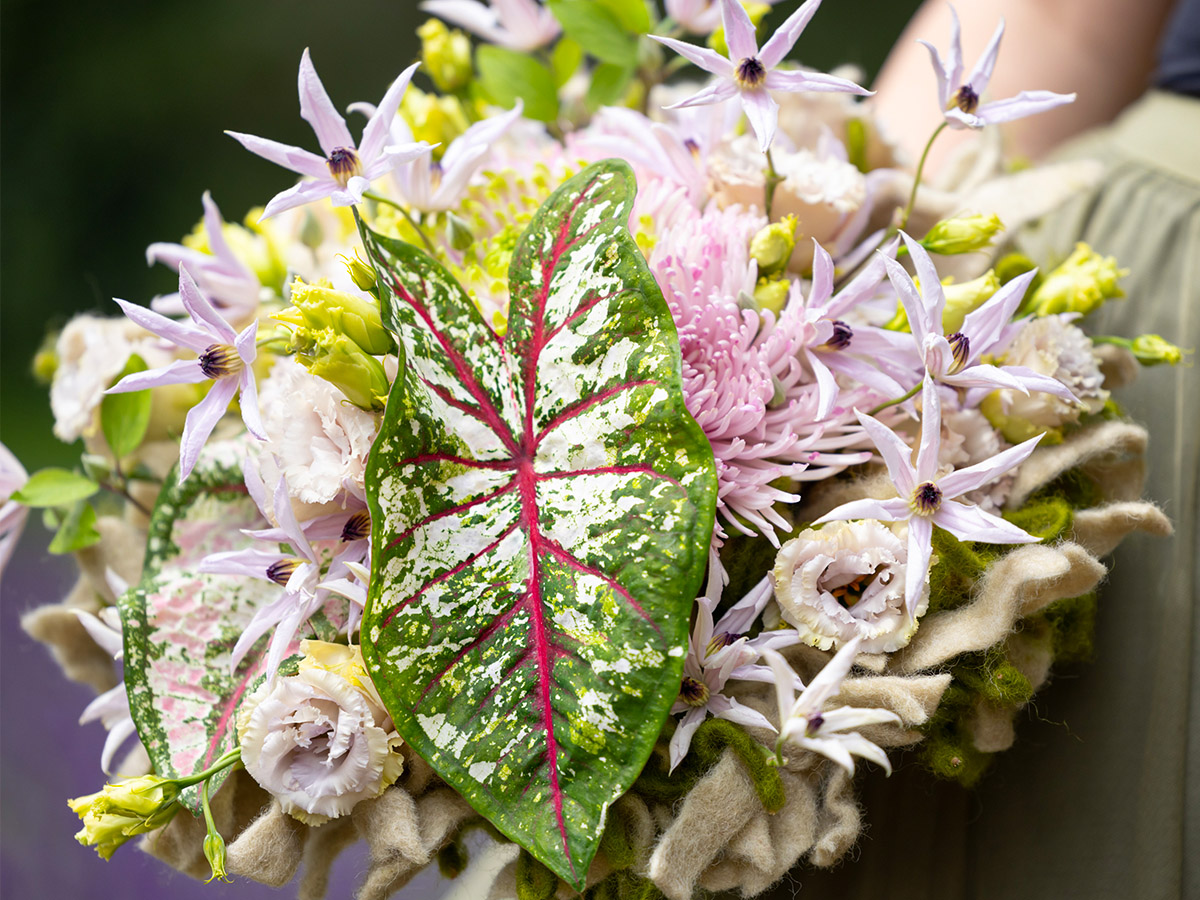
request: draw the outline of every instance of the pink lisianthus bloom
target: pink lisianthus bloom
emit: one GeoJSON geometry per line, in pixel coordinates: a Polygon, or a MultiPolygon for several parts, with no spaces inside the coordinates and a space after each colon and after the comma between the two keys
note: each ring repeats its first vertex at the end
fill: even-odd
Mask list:
{"type": "Polygon", "coordinates": [[[204,399],[189,411],[181,438],[179,481],[184,481],[191,472],[205,443],[235,395],[239,395],[241,414],[247,430],[260,441],[266,439],[259,412],[256,385],[252,366],[256,358],[257,320],[237,334],[200,290],[186,268],[180,265],[179,297],[192,322],[178,322],[152,311],[118,299],[114,300],[134,323],[180,347],[200,354],[196,359],[176,361],[166,366],[128,375],[105,393],[138,391],[162,385],[214,382],[204,399]]]}

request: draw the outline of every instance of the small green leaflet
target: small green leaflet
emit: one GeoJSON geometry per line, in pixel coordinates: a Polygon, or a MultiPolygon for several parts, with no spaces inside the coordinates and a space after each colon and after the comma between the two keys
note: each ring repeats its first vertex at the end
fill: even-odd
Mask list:
{"type": "MultiPolygon", "coordinates": [[[[136,450],[145,435],[150,419],[152,407],[151,390],[103,395],[100,406],[102,432],[116,462],[136,450]]],[[[129,374],[146,371],[147,365],[139,355],[131,354],[122,372],[112,380],[113,385],[129,374]]]]}
{"type": "Polygon", "coordinates": [[[613,159],[591,166],[556,190],[534,217],[511,258],[509,329],[502,340],[486,325],[468,297],[442,266],[410,245],[360,228],[369,258],[376,268],[385,321],[398,337],[401,365],[366,472],[372,519],[372,580],[363,627],[364,658],[402,737],[480,812],[569,883],[581,889],[604,827],[607,807],[633,783],[652,749],[680,684],[690,610],[703,576],[715,512],[716,480],[712,449],[683,404],[678,337],[668,307],[626,228],[636,186],[627,164],[613,159]]]}
{"type": "MultiPolygon", "coordinates": [[[[236,714],[240,704],[261,678],[269,636],[264,636],[231,674],[231,651],[257,609],[278,598],[282,589],[271,582],[233,575],[198,573],[197,563],[211,553],[244,548],[254,541],[238,529],[266,527],[266,522],[245,489],[240,466],[245,450],[242,441],[208,442],[191,476],[180,486],[173,471],[157,501],[150,525],[142,580],[119,600],[125,647],[125,679],[132,716],[158,775],[194,775],[236,745],[236,714]]],[[[183,800],[195,813],[200,807],[197,787],[185,790],[183,800]]],[[[228,770],[213,777],[209,793],[215,792],[228,770]]]]}

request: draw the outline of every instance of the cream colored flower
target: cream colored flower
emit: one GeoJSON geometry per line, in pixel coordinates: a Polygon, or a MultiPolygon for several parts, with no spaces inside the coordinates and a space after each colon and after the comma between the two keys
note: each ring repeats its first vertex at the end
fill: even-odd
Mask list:
{"type": "Polygon", "coordinates": [[[401,742],[365,670],[359,648],[307,640],[300,646],[305,655],[297,675],[263,683],[251,696],[239,715],[238,730],[244,766],[257,782],[277,799],[284,811],[314,826],[350,812],[359,801],[377,797],[401,774],[403,758],[398,750],[401,742]]]}
{"type": "Polygon", "coordinates": [[[869,519],[859,521],[830,523],[819,529],[808,529],[783,545],[777,556],[774,572],[775,595],[785,620],[796,627],[801,641],[824,650],[841,647],[859,637],[861,653],[893,652],[906,645],[917,629],[917,619],[929,605],[927,589],[912,615],[905,607],[905,566],[907,555],[905,542],[883,523],[869,519]]]}

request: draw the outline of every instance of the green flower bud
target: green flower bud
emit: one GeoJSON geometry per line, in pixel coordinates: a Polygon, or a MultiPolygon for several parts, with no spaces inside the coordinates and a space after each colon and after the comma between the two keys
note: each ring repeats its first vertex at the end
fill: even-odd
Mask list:
{"type": "Polygon", "coordinates": [[[298,331],[305,329],[312,331],[331,330],[336,334],[345,335],[369,355],[382,355],[392,352],[395,346],[391,336],[383,325],[379,306],[375,302],[319,285],[313,285],[297,280],[292,286],[290,297],[293,306],[273,317],[298,331]]]}
{"type": "Polygon", "coordinates": [[[965,317],[988,301],[1000,288],[1000,281],[992,269],[976,279],[958,284],[953,283],[942,286],[946,301],[942,320],[944,333],[948,335],[960,331],[965,317]]]}
{"type": "Polygon", "coordinates": [[[446,228],[446,239],[453,249],[460,251],[466,250],[474,242],[475,237],[465,221],[453,212],[449,210],[446,214],[447,221],[446,228]]]}
{"type": "Polygon", "coordinates": [[[401,101],[400,114],[408,125],[416,141],[425,141],[431,144],[437,144],[433,151],[433,156],[439,159],[452,141],[467,130],[469,123],[459,100],[452,96],[446,97],[426,93],[410,85],[401,101]]]}
{"type": "Polygon", "coordinates": [[[325,380],[339,388],[351,403],[365,410],[379,410],[384,407],[390,386],[382,364],[351,339],[330,329],[317,332],[309,331],[303,334],[305,344],[296,357],[312,374],[325,380]]]}
{"type": "Polygon", "coordinates": [[[1079,242],[1070,256],[1050,274],[1022,308],[1021,313],[1032,312],[1040,316],[1069,312],[1087,314],[1100,307],[1107,300],[1125,296],[1117,283],[1119,279],[1129,274],[1129,270],[1118,267],[1114,257],[1104,257],[1096,253],[1085,243],[1079,242]]]}
{"type": "Polygon", "coordinates": [[[180,808],[176,800],[178,789],[176,782],[152,774],[115,784],[109,784],[100,792],[69,800],[67,805],[82,819],[83,827],[75,836],[80,845],[95,847],[101,858],[109,859],[118,847],[133,837],[156,830],[169,822],[180,808]]]}
{"type": "Polygon", "coordinates": [[[346,267],[352,280],[359,289],[368,292],[372,292],[376,284],[376,274],[373,268],[359,258],[357,254],[353,257],[340,255],[341,260],[346,267]]]}
{"type": "Polygon", "coordinates": [[[990,216],[979,215],[956,217],[940,221],[934,225],[921,241],[921,245],[930,252],[945,255],[973,252],[988,247],[992,239],[1004,227],[999,217],[994,214],[990,216]]]}
{"type": "Polygon", "coordinates": [[[750,254],[758,264],[759,275],[770,275],[782,271],[786,266],[795,247],[795,233],[798,222],[796,215],[786,215],[781,221],[770,224],[755,234],[750,243],[750,254]]]}
{"type": "Polygon", "coordinates": [[[1151,366],[1166,363],[1173,366],[1178,364],[1182,359],[1184,351],[1179,347],[1154,334],[1144,334],[1136,337],[1132,340],[1130,348],[1140,363],[1147,366],[1151,366]]]}
{"type": "Polygon", "coordinates": [[[769,310],[778,316],[786,304],[789,295],[790,283],[786,278],[765,278],[759,280],[754,290],[754,299],[760,309],[769,310]]]}
{"type": "Polygon", "coordinates": [[[441,20],[431,18],[416,30],[422,44],[421,55],[422,61],[438,89],[444,92],[454,92],[469,83],[473,75],[470,41],[463,32],[456,30],[450,31],[441,20]]]}
{"type": "Polygon", "coordinates": [[[203,842],[203,850],[206,860],[210,863],[211,875],[206,884],[215,879],[227,882],[231,882],[226,870],[226,845],[220,834],[210,828],[203,842]]]}

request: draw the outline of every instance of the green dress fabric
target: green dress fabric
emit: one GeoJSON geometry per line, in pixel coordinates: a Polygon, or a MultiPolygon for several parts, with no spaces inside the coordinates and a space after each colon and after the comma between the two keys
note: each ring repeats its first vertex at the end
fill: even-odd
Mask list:
{"type": "MultiPolygon", "coordinates": [[[[1151,432],[1146,493],[1171,517],[1177,533],[1167,540],[1134,534],[1110,558],[1110,581],[1101,590],[1094,661],[1059,669],[1019,722],[1015,747],[1001,754],[973,792],[931,780],[912,755],[896,759],[900,769],[890,780],[874,771],[861,780],[866,833],[852,856],[833,872],[796,871],[802,898],[852,900],[912,898],[1146,900],[1200,896],[1200,586],[1197,579],[1200,442],[1200,370],[1192,364],[1144,370],[1136,382],[1116,393],[1119,403],[1151,432]]],[[[1158,92],[1148,94],[1111,126],[1062,149],[1060,158],[1096,157],[1107,169],[1096,187],[1072,200],[1019,237],[1020,248],[1035,259],[1057,262],[1081,239],[1132,270],[1123,283],[1127,298],[1111,302],[1082,324],[1092,334],[1157,333],[1185,348],[1200,349],[1200,101],[1158,92]]],[[[776,887],[770,897],[793,897],[795,883],[776,887]]]]}

